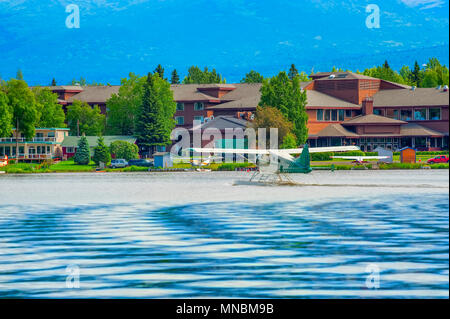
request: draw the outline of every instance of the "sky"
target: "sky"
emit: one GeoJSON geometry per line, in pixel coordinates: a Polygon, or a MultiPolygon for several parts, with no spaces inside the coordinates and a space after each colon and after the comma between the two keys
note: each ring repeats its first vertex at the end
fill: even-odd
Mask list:
{"type": "Polygon", "coordinates": [[[443,0],[197,0],[131,0],[127,1],[109,0],[0,0],[0,77],[6,80],[15,76],[18,69],[22,70],[25,80],[31,85],[48,85],[54,77],[59,85],[70,83],[72,79],[83,77],[89,82],[117,84],[131,72],[142,75],[154,70],[157,64],[163,64],[168,75],[175,67],[182,78],[190,65],[213,68],[223,75],[228,83],[238,82],[252,69],[270,77],[282,70],[288,70],[293,62],[299,70],[307,72],[330,71],[333,66],[356,71],[382,64],[387,59],[391,67],[398,69],[403,65],[413,65],[416,59],[422,65],[431,57],[437,57],[444,64],[449,65],[449,3],[443,0]],[[68,28],[65,21],[72,12],[66,12],[66,6],[76,4],[79,9],[79,28],[68,28]],[[369,28],[366,21],[373,11],[366,12],[367,5],[376,5],[379,9],[379,28],[369,28]]]}

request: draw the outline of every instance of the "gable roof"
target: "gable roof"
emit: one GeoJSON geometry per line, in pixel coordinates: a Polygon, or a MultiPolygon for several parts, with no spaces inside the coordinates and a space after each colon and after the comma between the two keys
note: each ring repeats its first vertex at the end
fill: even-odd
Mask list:
{"type": "Polygon", "coordinates": [[[410,136],[443,136],[446,134],[437,131],[430,128],[425,127],[416,123],[408,123],[406,124],[401,126],[400,131],[401,135],[410,136]]]}
{"type": "Polygon", "coordinates": [[[355,137],[359,136],[359,135],[355,133],[348,130],[341,125],[342,124],[331,124],[326,127],[320,131],[316,134],[313,136],[322,137],[355,137]]]}
{"type": "Polygon", "coordinates": [[[329,80],[339,80],[358,79],[362,79],[379,80],[379,79],[361,74],[350,72],[322,72],[314,74],[311,77],[318,81],[329,80]],[[329,76],[335,76],[333,77],[329,78],[331,77],[329,76]]]}
{"type": "MultiPolygon", "coordinates": [[[[112,142],[119,141],[123,141],[128,142],[133,144],[136,142],[136,138],[133,136],[103,136],[105,144],[109,147],[112,142]]],[[[82,137],[72,136],[66,136],[63,141],[61,145],[63,147],[77,147],[78,143],[81,138],[82,137]]],[[[86,136],[88,143],[91,148],[97,146],[98,137],[96,136],[86,136]]]]}
{"type": "Polygon", "coordinates": [[[320,107],[335,107],[352,108],[356,108],[360,109],[361,107],[360,105],[349,102],[327,94],[318,91],[312,90],[306,90],[307,100],[307,108],[320,107]]]}
{"type": "Polygon", "coordinates": [[[417,88],[414,90],[410,89],[390,90],[382,90],[378,92],[373,96],[374,102],[374,107],[383,107],[416,106],[440,106],[449,105],[449,91],[440,90],[435,88],[417,88]]]}
{"type": "Polygon", "coordinates": [[[407,122],[390,118],[378,115],[373,114],[370,114],[366,115],[360,115],[344,122],[341,124],[346,125],[350,125],[369,124],[398,124],[396,125],[406,124],[407,122]]]}
{"type": "Polygon", "coordinates": [[[90,86],[84,87],[83,91],[69,98],[67,102],[72,102],[75,100],[79,100],[83,102],[92,103],[105,103],[113,94],[117,94],[119,90],[120,86],[118,84],[113,86],[90,86]]]}
{"type": "Polygon", "coordinates": [[[248,121],[231,116],[218,116],[211,120],[206,122],[196,127],[191,128],[190,130],[199,129],[205,130],[206,129],[211,128],[215,128],[221,130],[221,131],[226,129],[227,128],[233,129],[237,128],[241,128],[243,129],[247,128],[248,121]]]}

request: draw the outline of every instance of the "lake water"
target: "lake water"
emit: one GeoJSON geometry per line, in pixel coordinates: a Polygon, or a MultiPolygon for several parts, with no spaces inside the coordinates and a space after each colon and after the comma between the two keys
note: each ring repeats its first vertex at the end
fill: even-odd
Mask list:
{"type": "Polygon", "coordinates": [[[194,297],[297,298],[449,298],[449,170],[415,170],[411,171],[316,171],[308,175],[293,175],[294,179],[309,185],[320,184],[328,186],[236,186],[233,181],[249,179],[250,172],[113,173],[22,175],[0,175],[0,297],[41,297],[48,298],[101,297],[188,298],[194,297]]]}

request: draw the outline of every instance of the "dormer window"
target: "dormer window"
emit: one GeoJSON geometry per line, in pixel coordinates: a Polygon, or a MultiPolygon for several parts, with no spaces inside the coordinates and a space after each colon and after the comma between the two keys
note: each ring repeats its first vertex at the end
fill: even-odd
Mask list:
{"type": "Polygon", "coordinates": [[[196,102],[194,105],[194,110],[197,111],[204,110],[204,103],[202,102],[196,102]]]}

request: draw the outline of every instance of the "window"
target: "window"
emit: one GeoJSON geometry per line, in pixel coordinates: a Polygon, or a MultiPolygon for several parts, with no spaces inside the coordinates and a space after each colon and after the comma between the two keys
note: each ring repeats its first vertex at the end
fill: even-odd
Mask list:
{"type": "Polygon", "coordinates": [[[52,132],[48,132],[47,136],[50,138],[54,138],[55,137],[55,133],[53,130],[52,132]]]}
{"type": "Polygon", "coordinates": [[[401,120],[405,120],[407,121],[412,119],[412,111],[410,110],[401,110],[401,120]]]}
{"type": "Polygon", "coordinates": [[[202,116],[194,116],[194,121],[201,121],[199,122],[203,123],[204,117],[202,116]]]}
{"type": "Polygon", "coordinates": [[[184,103],[177,103],[176,108],[177,111],[184,111],[184,103]]]}
{"type": "Polygon", "coordinates": [[[393,113],[393,118],[398,120],[399,118],[399,111],[398,110],[394,110],[393,113]]]}
{"type": "Polygon", "coordinates": [[[204,108],[204,104],[201,102],[196,102],[194,105],[194,110],[199,111],[199,110],[203,110],[204,108]]]}
{"type": "Polygon", "coordinates": [[[381,109],[374,109],[373,112],[375,115],[378,115],[382,116],[383,114],[383,113],[381,109]]]}
{"type": "Polygon", "coordinates": [[[325,110],[325,116],[324,120],[326,121],[330,121],[330,110],[325,110]]]}
{"type": "Polygon", "coordinates": [[[337,110],[332,110],[331,114],[332,116],[332,121],[337,121],[337,110]]]}
{"type": "Polygon", "coordinates": [[[339,110],[338,113],[338,120],[340,121],[344,121],[344,110],[339,110]]]}
{"type": "Polygon", "coordinates": [[[440,120],[441,118],[441,109],[439,108],[430,108],[429,111],[429,120],[440,120]]]}
{"type": "Polygon", "coordinates": [[[176,118],[175,116],[176,125],[184,125],[184,117],[182,116],[177,116],[176,118]]]}
{"type": "Polygon", "coordinates": [[[316,117],[317,121],[323,121],[323,111],[322,109],[318,109],[316,112],[316,117]]]}
{"type": "Polygon", "coordinates": [[[19,146],[19,155],[23,155],[24,153],[24,146],[19,146]]]}
{"type": "Polygon", "coordinates": [[[352,117],[352,111],[350,110],[345,110],[345,117],[349,118],[352,117]]]}
{"type": "Polygon", "coordinates": [[[66,149],[66,153],[75,153],[74,147],[67,147],[66,149]]]}
{"type": "Polygon", "coordinates": [[[47,149],[46,153],[48,154],[52,153],[50,151],[50,147],[48,146],[47,145],[47,149]]]}
{"type": "Polygon", "coordinates": [[[414,116],[415,120],[426,120],[427,118],[427,111],[424,107],[423,109],[415,109],[414,112],[414,116]]]}

